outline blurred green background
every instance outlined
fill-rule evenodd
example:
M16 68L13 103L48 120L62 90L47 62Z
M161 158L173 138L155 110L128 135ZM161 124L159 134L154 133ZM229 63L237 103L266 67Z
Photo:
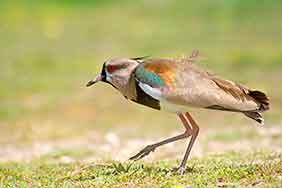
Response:
M99 72L104 61L114 57L132 57L148 55L155 57L178 57L191 54L192 50L197 49L206 59L198 64L225 78L231 79L268 93L271 99L271 110L265 114L266 127L281 127L282 82L282 1L278 0L224 0L210 1L206 0L190 1L183 0L129 1L98 0L94 1L2 1L0 6L0 145L24 145L39 141L55 141L76 138L84 139L91 133L95 134L95 142L108 132L113 132L123 139L132 138L157 138L182 129L175 115L159 112L128 102L116 91L108 85L99 84L91 88L86 88L85 83ZM213 136L209 139L237 139L246 138L259 139L252 130L254 122L242 116L223 112L199 111L193 112L203 130L208 129L222 130L222 128L247 129L243 133Z

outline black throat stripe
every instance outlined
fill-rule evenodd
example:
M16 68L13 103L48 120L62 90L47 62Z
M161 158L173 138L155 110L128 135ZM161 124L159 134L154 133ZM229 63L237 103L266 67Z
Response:
M160 110L160 104L159 100L157 100L153 98L149 95L144 92L140 87L137 80L135 81L136 87L136 96L137 94L136 100L132 100L135 102L149 107L159 110Z

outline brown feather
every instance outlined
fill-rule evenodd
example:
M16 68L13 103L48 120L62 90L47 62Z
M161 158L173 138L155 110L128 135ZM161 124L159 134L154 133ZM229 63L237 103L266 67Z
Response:
M255 90L253 91L249 89L244 86L230 81L217 78L213 78L212 80L216 83L218 87L225 91L225 92L230 94L235 98L242 101L251 100L252 100L258 104L259 106L259 111L265 111L269 109L269 99L263 92Z
M261 104L261 106L259 110L261 111L265 111L269 109L269 97L265 96L267 95L262 92L255 90L253 91L249 91L248 95L255 99L255 100Z
M248 88L239 84L237 84L228 80L224 80L219 78L213 77L212 79L216 84L216 85L227 93L231 94L233 97L239 100L243 101L247 100L251 100L252 99L248 94Z
M171 86L172 86L173 83L175 78L175 72L174 68L171 63L171 60L167 59L152 59L148 61L147 60L145 65L144 63L144 68L147 70L157 74L165 81L166 85Z

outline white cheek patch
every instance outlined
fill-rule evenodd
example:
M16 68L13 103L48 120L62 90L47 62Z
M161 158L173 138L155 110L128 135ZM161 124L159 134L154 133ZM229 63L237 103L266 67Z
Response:
M112 75L106 71L106 79L108 82L112 82Z
M107 76L106 79L108 82L112 82L112 78L109 76Z
M157 89L158 88L153 88L147 84L145 84L141 82L139 82L139 85L144 92L149 95L153 98L160 101L161 99L161 90Z

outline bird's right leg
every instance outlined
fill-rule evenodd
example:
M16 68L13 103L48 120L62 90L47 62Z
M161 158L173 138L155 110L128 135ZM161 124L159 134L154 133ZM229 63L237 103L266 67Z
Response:
M154 144L150 145L148 145L144 148L138 153L130 158L130 160L137 160L141 159L146 156L151 152L155 150L158 147L172 142L186 138L188 138L192 133L192 129L189 124L188 120L185 115L186 114L179 113L178 115L182 122L185 128L185 132L181 134L164 140Z

